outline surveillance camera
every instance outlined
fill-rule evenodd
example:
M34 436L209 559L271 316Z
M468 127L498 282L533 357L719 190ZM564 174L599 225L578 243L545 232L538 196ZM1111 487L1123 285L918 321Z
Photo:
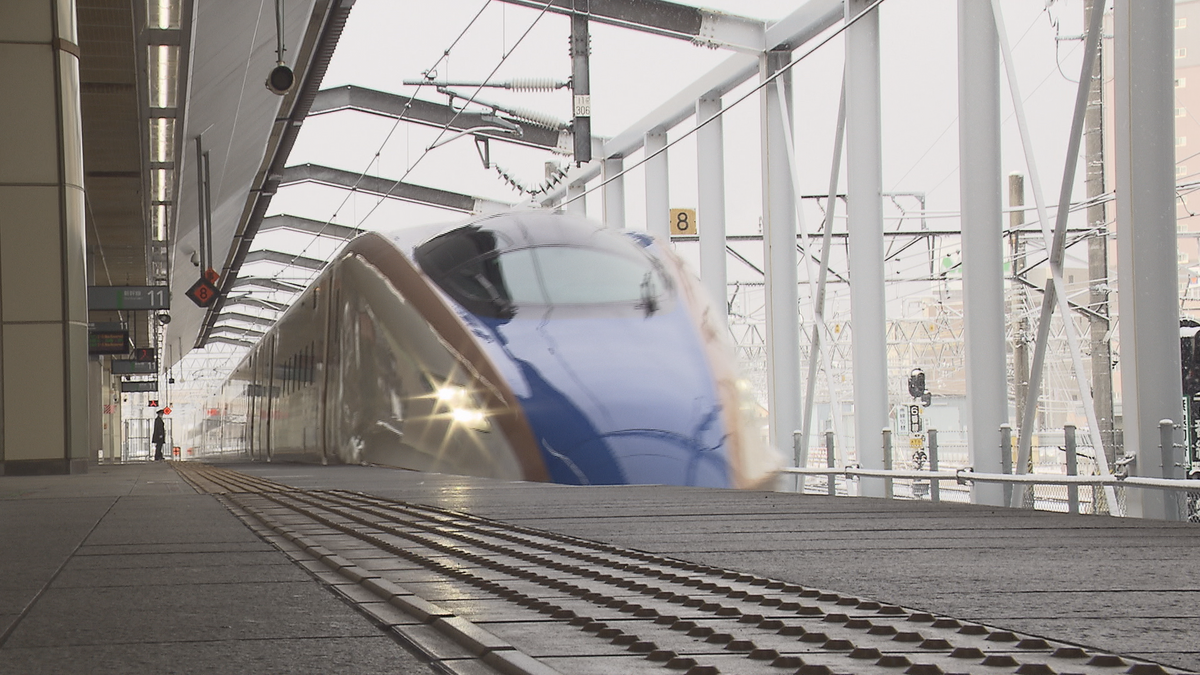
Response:
M190 260L191 264L198 268L200 265L200 261L199 257L198 252L194 251L191 253Z
M277 95L284 95L291 89L295 81L295 77L293 71L283 63L279 63L270 73L265 83L267 89Z
M163 313L157 316L158 321L163 324L169 324L171 321L171 315Z

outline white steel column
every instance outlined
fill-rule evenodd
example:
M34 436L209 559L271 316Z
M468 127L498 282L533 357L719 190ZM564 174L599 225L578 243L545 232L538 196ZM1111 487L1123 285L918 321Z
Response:
M958 52L960 189L964 298L968 452L971 465L981 472L1001 473L1001 451L996 439L1000 426L1008 422L1004 299L1000 140L1000 83L997 33L990 5L976 0L958 0ZM975 484L971 497L975 503L1004 506L1004 486L1000 484Z
M786 455L791 455L793 432L801 426L798 294L795 201L783 126L791 122L782 118L778 87L766 85L760 92L762 151L763 230L766 283L766 332L768 391L768 421L771 443ZM760 57L760 78L765 79L773 75L790 60L790 52L767 52ZM785 73L785 90L790 97L790 74Z
M644 153L648 159L645 164L645 190L646 226L647 232L663 243L669 243L671 231L669 213L670 209L668 164L667 135L665 130L657 129L645 134ZM656 156L650 157L657 152Z
M602 160L602 178L604 185L602 190L603 202L603 218L606 225L619 229L625 229L625 207L624 178L621 174L623 170L623 158L615 157Z
M1115 107L1118 275L1125 454L1137 454L1136 474L1151 477L1170 477L1174 468L1161 466L1157 424L1164 419L1181 422L1181 385L1178 319L1178 272L1174 183L1174 3L1155 0L1117 0L1114 9L1115 39ZM1157 518L1168 517L1167 503L1161 491L1144 489L1141 502L1130 497L1129 515Z
M573 183L568 186L565 197L567 201L566 210L569 213L580 216L586 216L586 198L583 196L586 190L586 186L582 183Z
M882 208L880 75L878 9L874 9L846 30L846 91L847 203L850 261L852 351L854 378L855 443L860 464L869 469L884 469L881 430L890 426L886 342ZM884 480L863 478L861 483L863 495L883 497ZM850 20L871 4L869 0L847 0L845 17Z
M722 322L727 320L727 290L724 155L723 150L723 118L719 115L722 105L719 97L701 97L696 104L696 125L707 123L697 131L698 227L700 254L700 274L703 285L714 302L720 306Z

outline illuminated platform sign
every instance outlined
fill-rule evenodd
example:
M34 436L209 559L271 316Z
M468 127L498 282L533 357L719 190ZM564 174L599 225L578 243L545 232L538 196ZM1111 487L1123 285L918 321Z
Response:
M129 381L121 382L121 393L147 392L158 392L158 380L151 380L149 381Z
M88 310L162 310L169 309L169 287L165 286L88 286Z
M120 355L128 354L130 350L129 336L128 331L97 331L89 331L89 354L96 355L107 354L111 355L115 354Z
M143 362L131 360L118 360L114 359L111 363L112 367L112 373L117 375L138 374L153 374L157 372L157 364L154 362Z

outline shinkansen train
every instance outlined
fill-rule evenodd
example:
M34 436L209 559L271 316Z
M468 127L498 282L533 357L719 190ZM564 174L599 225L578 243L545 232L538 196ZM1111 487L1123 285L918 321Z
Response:
M220 432L224 447L260 460L376 464L413 470L571 484L660 484L754 488L773 488L783 457L768 445L756 403L738 379L729 334L695 279L672 252L644 234L615 230L575 216L534 210L491 215L434 231L407 231L392 237L370 232L353 239L259 341L227 380L206 424Z

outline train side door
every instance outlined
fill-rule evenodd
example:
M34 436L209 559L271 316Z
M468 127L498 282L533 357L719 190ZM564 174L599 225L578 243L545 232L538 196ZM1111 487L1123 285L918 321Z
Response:
M255 431L257 427L256 413L258 408L257 393L258 376L257 371L257 357L252 353L248 362L250 377L244 393L246 399L245 424L243 428L243 450L249 458L253 458L255 447Z
M330 446L334 431L334 424L330 418L329 401L331 395L331 372L341 368L341 358L338 329L340 314L340 286L337 281L337 270L330 275L330 292L326 294L325 334L320 404L320 423L322 463L328 463L330 456Z
M273 430L273 419L276 407L275 402L277 394L275 380L276 359L275 358L276 337L273 333L267 338L266 351L264 358L267 367L264 379L264 395L266 396L263 452L266 460L270 462L274 445Z

